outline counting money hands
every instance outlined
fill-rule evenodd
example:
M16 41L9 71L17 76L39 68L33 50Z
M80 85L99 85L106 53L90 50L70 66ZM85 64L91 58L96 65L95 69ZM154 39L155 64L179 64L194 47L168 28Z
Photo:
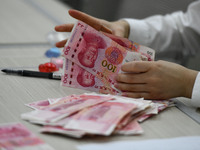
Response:
M80 21L78 21L74 26L70 37L63 50L63 55L65 59L63 69L61 84L65 86L83 89L97 92L102 93L108 93L116 95L121 93L120 91L114 88L115 77L121 70L121 65L127 62L132 61L153 61L155 56L155 52L151 49L128 40L128 39L117 37L113 35L104 33L98 31L86 24Z
M39 132L46 133L53 133L65 135L70 137L79 138L85 136L98 135L109 136L113 134L132 135L142 134L144 132L140 125L140 123L154 115L156 115L163 110L171 105L171 101L153 101L140 99L136 99L130 98L114 95L107 95L92 93L87 93L79 95L71 95L64 97L53 99L44 100L30 103L25 105L35 110L21 114L21 118L30 122L31 123L43 125Z

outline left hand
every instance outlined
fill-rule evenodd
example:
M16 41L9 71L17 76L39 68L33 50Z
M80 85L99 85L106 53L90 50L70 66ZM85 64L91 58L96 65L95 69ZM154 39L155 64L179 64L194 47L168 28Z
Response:
M182 66L177 64L164 61L144 62L146 61L132 61L134 62L129 62L124 64L121 68L125 73L121 73L116 76L117 83L115 87L120 90L124 92L121 94L128 97L139 98L144 97L144 99L167 99L177 97L184 97L191 98L194 83L198 72L193 70L188 69Z
M127 22L123 20L119 20L114 22L110 22L102 19L96 18L85 13L81 12L80 11L71 9L70 11L69 9L69 15L76 19L80 20L91 26L97 30L100 31L108 33L111 33L117 36L123 37L127 38L129 35L129 26L128 22ZM68 23L70 24L64 24L56 26L55 25L55 30L58 32L71 32L72 28L73 28L74 24ZM64 40L56 43L57 48L58 47L64 47L67 41L67 39Z

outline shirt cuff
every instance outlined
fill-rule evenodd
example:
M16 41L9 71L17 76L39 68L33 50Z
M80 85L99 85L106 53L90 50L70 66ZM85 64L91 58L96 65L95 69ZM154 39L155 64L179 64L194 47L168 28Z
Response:
M129 35L128 39L129 37L129 40L131 40L142 45L148 46L150 43L149 38L150 40L150 35L147 23L143 20L134 19L124 18L123 20L127 21L128 22L130 27Z
M200 107L200 71L197 75L194 85L192 95L192 100L191 98L192 104L196 107Z

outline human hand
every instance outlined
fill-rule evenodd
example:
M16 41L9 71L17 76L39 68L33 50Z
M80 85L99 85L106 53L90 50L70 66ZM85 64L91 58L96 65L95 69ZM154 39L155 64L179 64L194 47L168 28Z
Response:
M194 83L198 72L193 70L188 69L180 65L173 63L172 63L165 61L151 61L153 62L139 61L138 61L129 62L123 65L122 65L121 69L126 73L122 73L118 74L116 78L117 82L115 86L118 89L123 91L122 95L129 97L138 98L144 97L144 99L168 99L176 97L184 97L191 98Z
M113 22L111 22L101 19L96 18L79 11L75 10L69 10L69 15L76 19L80 20L91 26L97 30L100 31L108 33L111 33L117 36L123 37L127 38L129 34L129 25L126 21L122 20L117 21ZM64 24L56 26L55 25L55 30L58 32L71 32L72 28L73 28L74 24ZM56 43L57 48L58 47L64 47L67 41L67 39L64 40Z

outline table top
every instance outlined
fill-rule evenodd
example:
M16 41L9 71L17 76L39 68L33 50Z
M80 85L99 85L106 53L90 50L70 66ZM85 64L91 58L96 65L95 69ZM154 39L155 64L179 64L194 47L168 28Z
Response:
M113 141L138 140L161 138L165 138L200 135L200 125L194 121L175 107L172 107L167 109L158 115L151 118L141 124L145 134L137 136L122 136L118 135L106 137L99 136L95 137L88 137L81 139L76 139L64 136L44 134L39 133L40 126L28 123L20 118L20 115L31 110L23 104L50 98L58 98L73 94L81 94L89 91L60 86L59 80L54 80L17 76L7 75L0 72L0 123L20 122L51 146L58 150L62 150L66 149L75 150L77 145L92 143L101 143ZM0 40L0 69L7 68L37 70L38 65L49 61L49 59L44 56L45 51L51 47L46 38L46 35L53 30L56 24L61 23L73 22L74 20L67 15L67 10L71 8L64 5L58 1L48 1L48 6L45 1L33 0L27 1L19 0L17 1L7 0L0 3L0 16L1 20L0 29L1 33Z

